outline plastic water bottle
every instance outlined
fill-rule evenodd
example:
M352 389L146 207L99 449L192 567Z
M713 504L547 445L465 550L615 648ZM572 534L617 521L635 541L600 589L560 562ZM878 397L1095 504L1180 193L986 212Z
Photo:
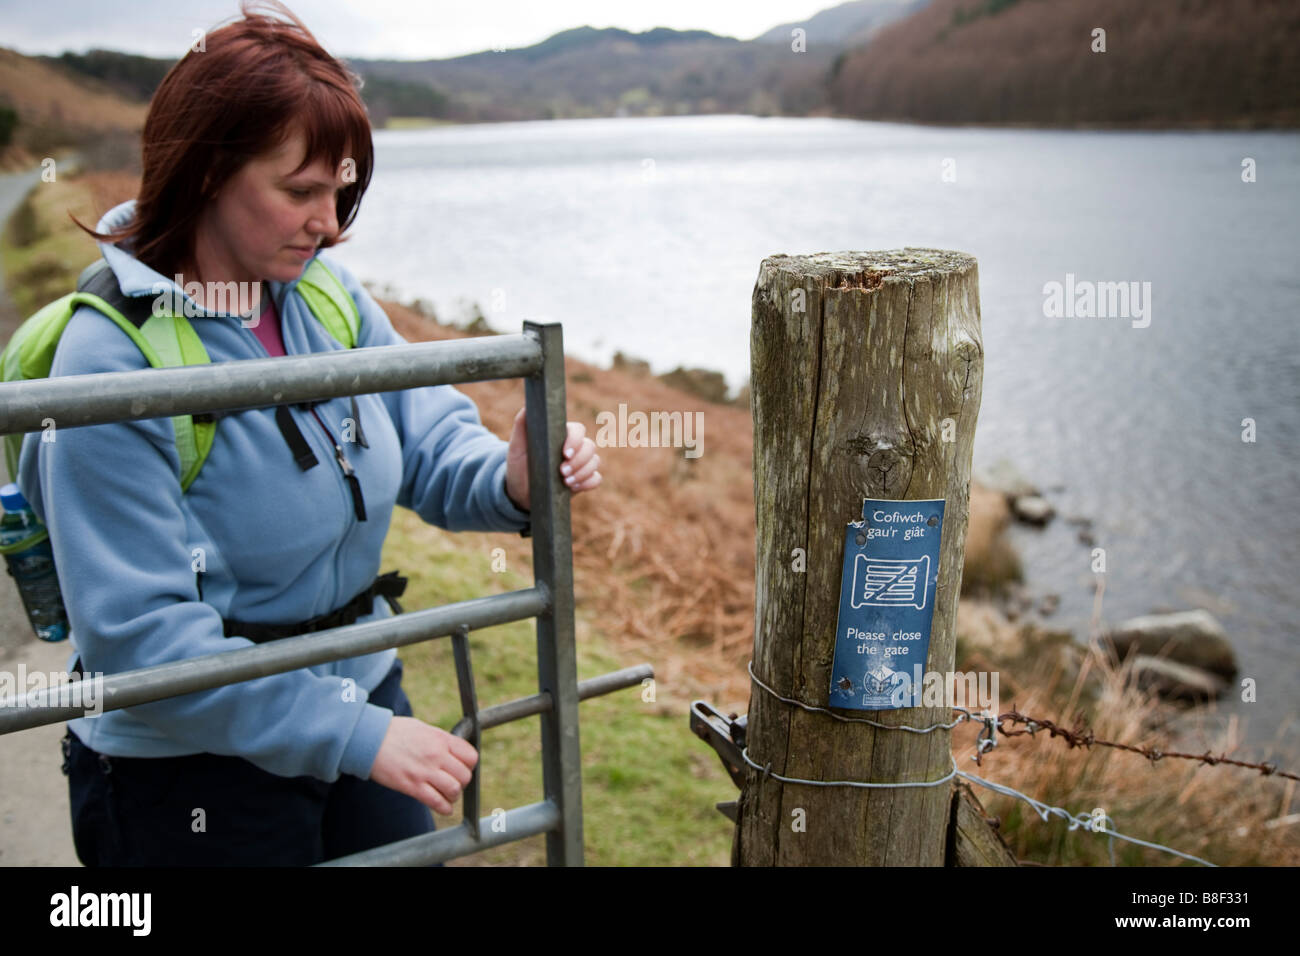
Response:
M0 553L4 554L9 574L14 578L31 624L40 640L53 642L64 640L68 635L68 623L57 576L51 544L45 527L37 517L15 483L9 483L0 488L0 504L4 512L0 525Z

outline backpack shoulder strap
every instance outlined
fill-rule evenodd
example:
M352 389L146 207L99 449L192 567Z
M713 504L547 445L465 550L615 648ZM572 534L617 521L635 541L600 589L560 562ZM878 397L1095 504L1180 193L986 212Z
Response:
M207 364L210 359L196 331L183 315L173 315L170 310L154 310L155 296L127 296L122 293L114 274L102 258L85 269L78 280L78 290L72 297L75 303L91 305L112 319L131 337L154 368ZM172 416L181 468L181 488L186 491L197 475L210 451L215 433L215 416L210 413Z
M76 307L73 301L73 294L69 293L43 307L20 324L0 354L0 381L17 382L48 377L58 340ZM18 482L20 456L25 434L20 432L4 434L4 451L10 475Z
M154 315L155 296L125 296L107 262L101 258L82 270L75 291L47 305L21 326L0 355L0 377L4 382L49 377L57 344L77 307L87 304L115 322L135 343L153 368L206 364L211 361L196 331L183 315L175 315L169 310ZM356 304L334 272L317 257L299 280L297 287L313 314L336 340L348 348L356 347L360 329L360 317ZM210 413L172 416L181 468L181 491L188 490L209 454L215 435L216 417ZM15 474L23 434L5 436L5 451L11 474Z
M295 286L313 313L331 335L348 349L355 347L359 337L360 319L356 304L339 279L318 256L313 260Z

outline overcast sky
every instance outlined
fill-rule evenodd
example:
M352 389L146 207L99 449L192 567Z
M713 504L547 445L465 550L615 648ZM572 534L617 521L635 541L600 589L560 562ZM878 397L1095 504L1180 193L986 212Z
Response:
M469 0L290 0L286 3L331 53L343 57L415 59L448 57L503 46L508 48L528 46L562 30L578 26L617 27L638 32L661 26L682 29L700 29L748 40L780 23L802 20L823 9L837 5L840 0ZM97 47L178 59L191 44L194 29L208 30L239 15L239 0L0 0L0 45L28 54L79 51Z

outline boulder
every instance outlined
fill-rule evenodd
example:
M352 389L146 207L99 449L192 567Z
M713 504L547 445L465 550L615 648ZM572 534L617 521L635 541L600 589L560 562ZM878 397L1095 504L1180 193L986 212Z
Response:
M1009 461L1001 459L991 467L978 469L975 477L979 483L1002 494L1010 501L1020 497L1039 495L1039 490L1025 479Z
M1021 579L1022 571L1018 557L1006 539L1003 532L1010 519L1007 503L1002 494L973 482L970 487L968 532L966 537L962 586L962 594L985 592L993 594L1003 593L1012 583Z
M611 368L617 371L622 371L640 377L649 377L651 369L649 362L644 360L625 355L622 351L616 351L613 356Z
M1210 613L1202 609L1188 611L1142 616L1121 623L1107 635L1121 661L1132 651L1138 654L1159 656L1209 672L1226 680L1234 677L1238 670L1233 649L1219 623Z
M1036 495L1027 495L1014 498L1011 503L1013 512L1018 519L1024 522L1041 526L1047 524L1055 514L1055 510L1052 505L1043 498Z
M728 386L725 377L720 371L679 366L669 372L656 377L668 385L713 403L723 404L727 402Z
M1138 653L1133 660L1133 680L1136 686L1144 690L1151 690L1163 698L1187 702L1204 702L1217 698L1227 687L1226 682L1217 676L1201 669L1174 661Z
M990 602L964 598L958 603L956 631L963 651L992 656L996 660L1014 660L1024 655L1027 649L1027 632L1009 622L1003 614Z

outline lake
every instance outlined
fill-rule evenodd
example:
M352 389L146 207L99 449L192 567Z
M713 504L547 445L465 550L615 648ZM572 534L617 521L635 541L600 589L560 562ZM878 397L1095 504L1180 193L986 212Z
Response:
M522 320L564 321L567 352L606 365L616 349L649 360L657 373L684 364L720 369L734 388L748 376L750 300L760 260L767 255L921 246L963 250L979 259L985 369L975 457L977 471L1004 457L1043 490L1059 512L1046 531L1018 527L1013 534L1034 592L1060 594L1061 607L1049 622L1086 634L1093 604L1092 552L1063 518L1088 517L1107 563L1103 616L1108 624L1155 610L1206 607L1224 624L1237 650L1242 673L1257 681L1257 702L1243 703L1233 689L1218 708L1246 718L1252 757L1300 754L1295 692L1300 688L1300 508L1300 352L1297 348L1300 295L1300 134L1289 132L1116 132L946 128L836 120L724 116L537 122L376 133L377 170L349 242L338 251L360 276L433 303L441 318L460 321L478 304L494 329L517 332ZM1130 282L1143 296L1122 316L1047 315L1045 285ZM1253 419L1254 441L1243 441L1243 419ZM1243 162L1250 160L1256 181L1243 183Z

